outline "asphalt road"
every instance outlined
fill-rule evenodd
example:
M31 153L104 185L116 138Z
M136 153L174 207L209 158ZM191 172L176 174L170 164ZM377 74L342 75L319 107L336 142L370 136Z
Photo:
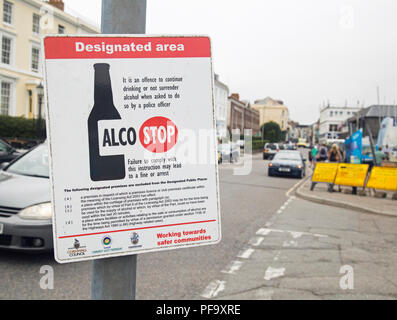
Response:
M218 277L223 268L232 260L257 230L259 226L264 225L287 199L286 192L301 180L290 178L267 177L266 168L268 161L263 161L260 154L253 156L252 171L247 175L234 175L234 169L237 165L225 164L220 165L220 188L222 219L222 241L216 245L168 251L156 253L143 254L138 257L137 286L137 299L200 299L203 291L212 280ZM51 254L32 255L0 251L0 299L90 299L90 278L92 263L88 262L66 264L62 265L56 263ZM43 275L39 269L46 265L52 266L54 270L54 288L45 290L40 288L40 280Z

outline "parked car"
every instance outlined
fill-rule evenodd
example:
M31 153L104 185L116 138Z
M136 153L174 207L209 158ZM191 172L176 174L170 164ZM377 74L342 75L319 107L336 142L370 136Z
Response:
M289 150L297 150L297 148L295 144L289 143L291 144L288 144L286 149Z
M1 139L0 139L0 163L10 162L16 158L22 154L3 140Z
M279 151L284 150L285 150L285 145L281 143L277 144L279 145Z
M220 163L221 162L225 160L231 162L237 162L240 158L240 148L237 144L229 143L231 142L227 143L218 144L218 153L220 153L221 157Z
M305 176L305 171L306 167L305 163L306 159L304 159L299 151L279 151L274 157L268 166L268 176L276 176L280 175L285 176L292 176L302 178Z
M4 166L0 172L0 248L7 249L34 252L41 252L53 249L52 228L52 211L50 195L48 152L47 144L45 143L32 149L11 163Z
M272 159L274 155L278 152L279 152L280 148L278 143L267 143L264 145L263 154L263 159Z

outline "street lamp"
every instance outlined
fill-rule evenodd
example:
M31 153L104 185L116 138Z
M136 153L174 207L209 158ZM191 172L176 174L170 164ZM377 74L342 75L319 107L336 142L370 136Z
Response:
M38 113L37 132L37 138L41 137L40 136L41 125L42 101L44 90L42 83L40 82L38 86L37 85L36 90L38 97Z

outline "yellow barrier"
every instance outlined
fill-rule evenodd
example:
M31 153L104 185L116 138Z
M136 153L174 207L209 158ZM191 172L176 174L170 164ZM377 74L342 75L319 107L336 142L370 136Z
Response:
M367 164L355 164L339 163L337 173L335 180L335 184L338 185L353 186L360 187L364 187L369 165Z
M397 168L387 167L373 167L371 171L370 177L368 182L367 184L367 188L371 188L385 190L390 190L394 191L397 190Z
M312 182L320 182L333 183L338 169L338 163L329 163L317 162L315 168L312 178Z

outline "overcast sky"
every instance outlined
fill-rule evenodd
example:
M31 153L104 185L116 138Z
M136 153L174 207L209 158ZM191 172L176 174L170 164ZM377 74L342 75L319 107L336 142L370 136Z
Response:
M335 106L356 105L358 101L365 106L377 103L377 86L379 86L380 103L392 104L397 102L397 0L255 0L148 0L146 34L202 34L211 36L213 49L214 69L219 75L221 81L228 85L230 93L239 93L241 98L251 102L269 96L284 101L290 111L290 119L304 124L311 124L319 118L319 106L328 101ZM67 10L72 10L100 25L101 7L101 0L64 0Z

